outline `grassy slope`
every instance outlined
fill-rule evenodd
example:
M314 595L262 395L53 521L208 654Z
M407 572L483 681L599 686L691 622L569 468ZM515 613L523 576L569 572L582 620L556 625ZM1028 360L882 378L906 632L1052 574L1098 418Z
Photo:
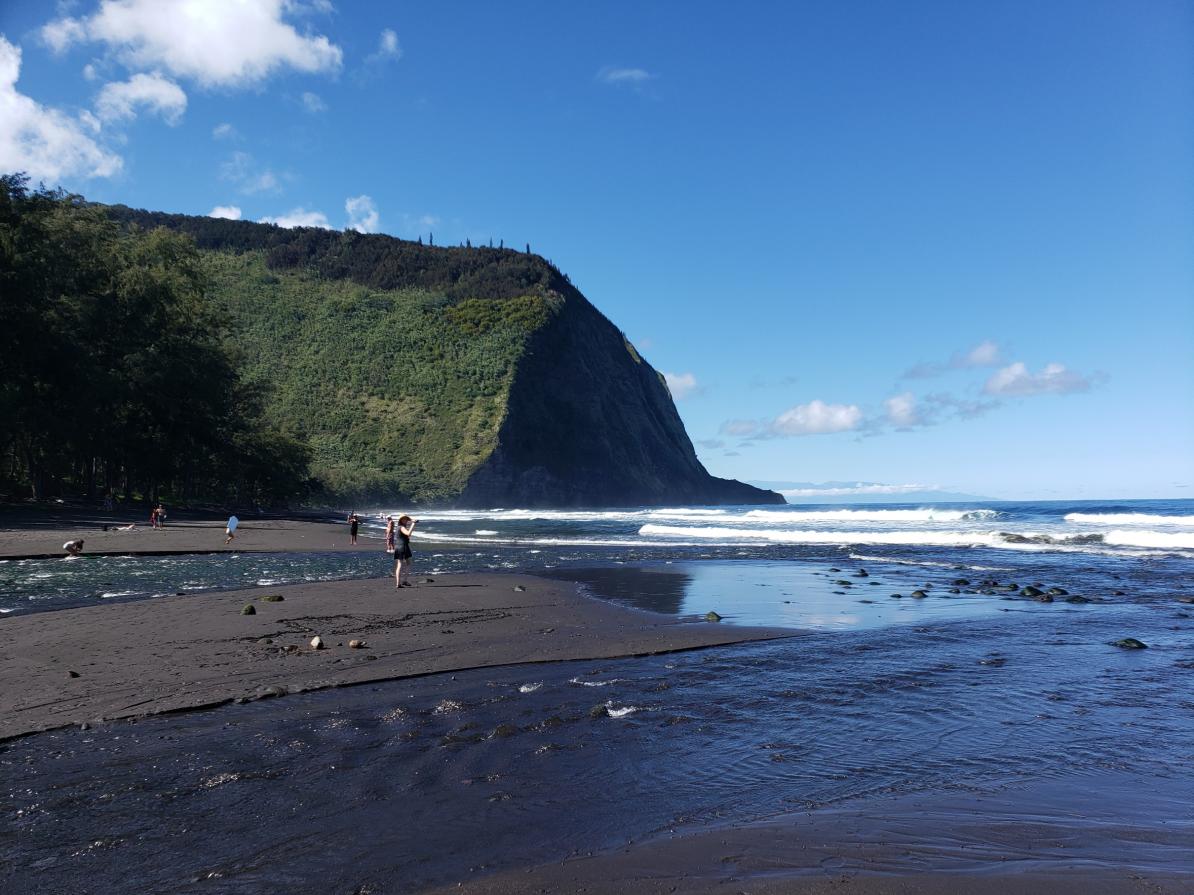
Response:
M261 250L237 254L221 251L204 252L212 300L227 316L230 334L249 378L270 388L266 406L273 421L307 440L313 451L312 473L324 482L330 496L347 501L392 498L431 501L458 495L471 473L494 449L516 365L529 336L546 322L559 303L538 285L528 295L501 299L449 298L446 293L409 288L392 290L367 287L347 279L329 280L301 268L270 271Z

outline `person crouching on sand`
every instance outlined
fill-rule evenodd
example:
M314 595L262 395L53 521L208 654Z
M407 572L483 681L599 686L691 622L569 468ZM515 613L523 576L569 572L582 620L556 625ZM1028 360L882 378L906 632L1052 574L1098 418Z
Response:
M82 554L83 551L84 539L75 539L67 542L63 544L63 550L70 556L78 556Z
M403 515L397 520L396 533L396 543L394 553L395 588L414 586L409 582L409 574L412 558L410 538L418 521L407 515Z
M234 515L229 517L226 528L226 536L225 545L229 544L234 539L236 530L238 526L239 522L238 518Z

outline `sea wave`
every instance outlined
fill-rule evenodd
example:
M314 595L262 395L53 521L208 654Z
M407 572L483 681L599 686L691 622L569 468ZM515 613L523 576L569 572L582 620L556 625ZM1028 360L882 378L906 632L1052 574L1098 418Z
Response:
M661 537L721 540L732 543L757 542L784 544L877 544L915 546L968 546L1023 550L1072 549L1087 549L1103 547L1126 547L1176 549L1194 549L1194 535L1174 534L1146 531L1118 530L1105 533L1081 533L1062 535L1039 532L915 530L893 531L832 531L810 530L746 529L713 526L698 528L649 524L641 527L639 533L645 537Z
M1194 516L1188 515L1173 516L1138 513L1069 513L1063 518L1067 522L1072 523L1106 525L1149 525L1194 526Z
M1104 543L1115 546L1187 550L1194 549L1194 532L1169 533L1146 530L1117 530L1108 531L1103 537Z
M752 510L739 517L733 517L733 521L740 519L745 522L765 521L784 522L950 522L990 520L999 516L998 511L990 509L969 509L951 510L923 508L906 510L888 509L856 510L852 509L801 511Z

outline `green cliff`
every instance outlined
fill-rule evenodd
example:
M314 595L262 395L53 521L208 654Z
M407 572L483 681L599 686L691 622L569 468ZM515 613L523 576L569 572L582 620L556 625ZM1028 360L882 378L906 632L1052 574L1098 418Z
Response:
M317 499L344 503L410 502L478 506L575 506L783 502L778 494L709 475L697 458L662 378L558 270L538 256L506 249L434 247L388 237L147 212L116 206L103 211L127 231L164 229L189 235L197 247L208 309L224 324L223 339L244 384L261 395L265 422L308 447Z

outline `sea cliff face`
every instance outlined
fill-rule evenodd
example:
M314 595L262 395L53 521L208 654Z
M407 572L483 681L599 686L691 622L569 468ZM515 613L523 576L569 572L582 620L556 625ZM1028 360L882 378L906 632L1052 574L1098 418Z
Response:
M612 506L682 504L769 504L785 502L779 494L709 475L697 457L661 375L644 360L623 334L574 289L568 289L551 320L532 335L516 368L495 450L470 478L457 503L463 506Z
M709 475L699 461L662 378L625 338L556 268L538 256L506 249L426 246L395 238L155 213L116 207L108 210L116 220L148 229L161 226L191 234L205 259L208 299L226 322L246 380L260 386L271 422L310 445L312 473L326 502L526 507L784 503L778 493Z

